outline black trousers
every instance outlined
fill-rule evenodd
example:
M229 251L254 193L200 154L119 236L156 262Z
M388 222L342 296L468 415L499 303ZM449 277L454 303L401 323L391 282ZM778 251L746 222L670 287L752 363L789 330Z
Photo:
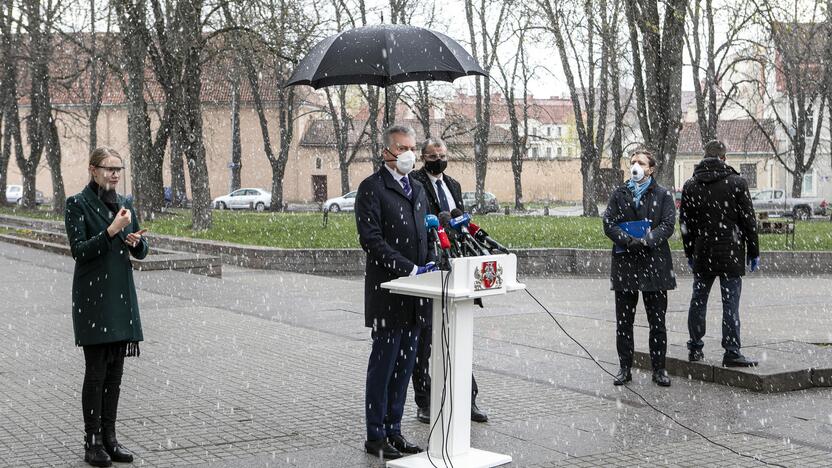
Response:
M108 344L88 346L83 347L86 367L82 391L82 404L85 432L89 434L98 434L102 432L114 431L117 417L117 412L125 355L126 344Z
M412 375L412 382L414 390L414 399L418 407L425 409L430 408L431 386L431 379L429 365L432 343L432 327L422 327L417 350L416 360ZM474 404L478 391L478 387L474 377L472 374L472 391L471 400Z
M646 292L642 293L650 329L649 334L649 347L653 370L664 369L667 344L667 336L665 322L668 298L667 291ZM632 368L634 350L633 327L638 299L639 291L615 291L615 297L617 332L616 343L621 367Z

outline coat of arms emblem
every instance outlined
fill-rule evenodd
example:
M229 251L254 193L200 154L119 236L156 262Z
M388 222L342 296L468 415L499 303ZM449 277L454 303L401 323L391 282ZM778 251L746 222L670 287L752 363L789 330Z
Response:
M497 261L486 261L482 263L481 267L475 268L474 275L474 289L478 290L497 289L502 287L503 279L502 281L503 268L499 265Z

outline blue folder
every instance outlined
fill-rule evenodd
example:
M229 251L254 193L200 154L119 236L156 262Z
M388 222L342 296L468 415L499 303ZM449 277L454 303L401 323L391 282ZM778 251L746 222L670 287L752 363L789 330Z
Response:
M649 220L639 220L635 221L631 221L619 223L618 226L624 231L633 237L638 238L643 238L648 234L651 228L651 224ZM626 251L626 249L615 244L614 249L614 253L621 253Z

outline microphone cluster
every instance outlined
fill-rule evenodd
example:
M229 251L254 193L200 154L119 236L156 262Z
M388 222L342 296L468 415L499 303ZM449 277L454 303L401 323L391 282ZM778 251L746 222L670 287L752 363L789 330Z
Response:
M426 215L425 222L436 257L440 259L439 269L450 269L450 258L499 254L508 254L509 250L493 239L486 232L473 222L470 214L467 214L456 208L450 212L442 211L437 216L430 214Z

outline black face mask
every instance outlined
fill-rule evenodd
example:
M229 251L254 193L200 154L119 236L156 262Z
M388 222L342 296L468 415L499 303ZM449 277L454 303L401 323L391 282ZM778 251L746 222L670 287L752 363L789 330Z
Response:
M426 161L424 164L425 169L432 174L437 175L443 173L446 168L448 163L447 160L436 160L432 161Z

